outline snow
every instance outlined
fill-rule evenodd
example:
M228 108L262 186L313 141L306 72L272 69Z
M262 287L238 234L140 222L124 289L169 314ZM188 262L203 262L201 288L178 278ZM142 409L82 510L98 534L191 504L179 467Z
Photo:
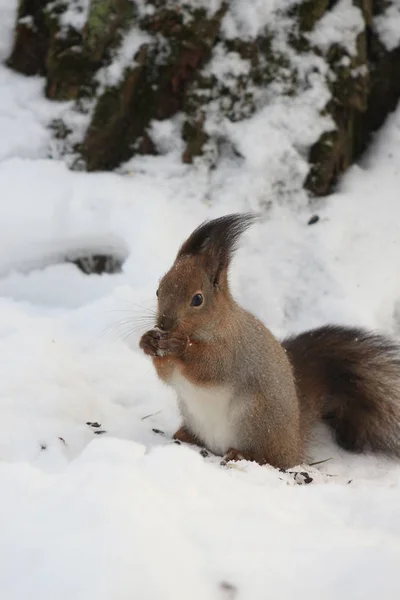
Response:
M361 9L354 5L352 0L339 0L329 12L328 12L320 19L312 33L308 35L310 42L319 47L326 53L333 44L341 45L351 56L356 55L356 41L359 34L363 31L365 26L362 14Z
M323 114L323 110L331 98L327 83L329 69L327 63L315 52L296 53L288 41L295 28L295 16L290 14L290 9L298 5L298 0L265 2L255 0L250 3L237 0L230 3L222 22L220 43L215 46L211 60L202 71L206 79L212 77L213 83L211 91L193 88L193 95L210 93L210 101L197 113L197 119L204 120L204 129L210 137L205 146L205 158L197 159L197 164L203 160L219 167L216 174L211 176L211 188L216 180L226 180L228 169L230 178L236 178L235 194L242 196L245 203L253 203L250 197L257 199L256 203L266 207L279 201L283 204L303 204L308 201L301 187L309 168L306 158L310 147L326 132L331 131L334 125L331 119ZM268 51L258 67L261 79L266 78L261 84L255 85L249 75L251 61L242 59L237 52L228 51L229 41L239 36L244 39L256 39L260 34L271 37L271 48L275 56L281 57L271 64ZM250 178L255 184L250 191L248 184ZM293 79L296 79L296 93L293 93ZM267 74L271 70L273 74L269 82Z
M33 77L29 79L22 77L4 68L0 68L0 132L0 162L12 157L31 158L47 156L50 139L50 133L43 127L58 115L59 109L42 98L43 82L40 78ZM11 48L13 31L15 23L16 0L1 2L0 64L8 57Z
M150 361L138 350L139 335L153 325L157 281L170 265L182 240L204 219L239 210L264 210L264 220L246 233L232 269L232 284L236 297L280 335L328 322L363 325L400 336L400 252L398 191L400 184L400 109L393 114L377 137L369 154L347 174L335 195L310 207L299 190L293 192L297 204L274 201L277 171L284 187L290 185L280 163L284 158L299 179L306 165L292 156L288 139L313 137L312 111L298 129L282 108L274 114L275 129L264 129L264 112L245 122L230 125L245 160L227 155L212 174L201 164L190 166L180 164L179 119L151 125L164 156L136 158L119 173L88 174L69 171L61 160L55 160L47 124L69 106L44 100L42 79L21 77L0 66L0 190L0 489L0 596L6 600L24 600L29 597L45 600L217 599L332 600L353 598L393 600L399 596L400 524L400 464L380 456L352 455L338 448L322 425L316 429L310 449L310 462L327 460L319 465L298 467L314 479L309 485L296 485L303 478L246 462L221 467L217 457L200 455L199 449L173 444L172 435L180 423L173 393L157 379ZM89 252L109 251L126 260L121 274L88 277L66 261ZM9 50L16 2L0 0L0 54L5 59ZM314 212L320 217L316 224L306 225ZM256 27L254 20L248 26L252 35ZM267 10L267 2L252 7Z
M300 0L285 0L284 4L281 0L271 0L269 3L262 0L252 0L246 3L240 0L232 0L223 24L225 29L224 33L229 38L241 37L242 38L255 38L262 33L266 26L272 30L279 29L279 25L283 19L289 24L291 19L284 16L286 10L298 4Z
M134 58L137 52L141 46L149 41L150 37L137 28L133 27L124 36L120 46L117 51L114 59L108 66L103 68L97 73L96 77L101 86L100 89L104 91L104 88L116 86L121 80L124 72L127 67L131 67L135 65Z
M386 9L383 13L375 17L374 24L376 30L382 42L388 51L392 51L400 44L400 0L390 0Z
M196 0L195 6L193 8L193 3L185 1L179 2L179 9L185 21L190 19L191 9L195 8L197 10L204 10L209 17L214 16L217 11L222 7L222 0ZM146 0L130 0L135 2L135 8L140 16L154 15L155 7L156 3L151 3ZM175 9L177 6L176 0L165 0L162 6L166 9Z
M197 106L190 98L205 97L207 102L190 115L192 120L204 122L204 131L209 135L202 157L195 157L197 185L199 171L203 173L201 185L210 188L225 170L220 163L229 162L228 171L240 169L246 173L240 185L245 193L249 171L258 181L263 204L267 205L278 198L282 203L298 203L307 201L301 184L309 167L306 160L309 148L325 133L334 129L334 123L323 111L332 96L327 81L332 75L326 62L320 55L319 49L298 54L290 43L290 37L295 29L296 17L289 12L300 0L276 0L269 2L235 0L228 5L222 20L220 40L213 49L211 59L205 66L198 81L193 81L187 88L187 104ZM104 90L119 84L137 52L146 44L157 46L157 66L167 64L171 48L161 37L140 29L139 22L124 35L118 48L114 49L112 61L96 73L95 79L98 84L97 95L101 95ZM57 112L69 131L64 140L52 143L50 156L56 159L62 158L70 167L81 168L81 162L73 147L84 140L96 103L79 99L76 105L65 103ZM250 60L243 59L239 53L230 50L230 43L238 34L245 40L254 38L262 34L266 39L271 38L271 49L279 59L271 62L268 51L256 68L261 83L255 85L250 73ZM177 114L169 124L150 123L148 130L154 144L163 154L173 148L177 160L179 144L181 154L185 149L178 139L183 137L182 127L185 120L182 114ZM195 8L204 9L212 17L222 6L221 0L203 0ZM253 143L241 143L248 135L243 135L243 128L257 135L258 152L256 174L253 167L254 159ZM180 13L185 23L193 20L193 8L190 3L180 2ZM142 1L134 4L140 16L151 14L154 6ZM136 160L120 167L119 171L124 173L141 168L141 160ZM176 166L169 163L157 164L157 169L175 170ZM345 43L354 32L350 27L349 32L342 36ZM72 2L67 15L76 13L76 5ZM218 163L220 167L215 175L209 172ZM213 83L208 87L201 84L202 78ZM177 4L169 0L165 6L174 8ZM248 127L239 121L249 117ZM277 168L267 168L270 161L274 162ZM167 127L175 134L166 136ZM146 164L145 171L152 167ZM193 182L193 173L188 178ZM357 17L361 14L356 8Z
M62 11L60 15L60 21L62 26L65 30L71 28L81 32L87 20L90 9L90 0L69 0L67 4L66 10ZM55 0L53 7L58 5L62 8L66 7L63 0Z

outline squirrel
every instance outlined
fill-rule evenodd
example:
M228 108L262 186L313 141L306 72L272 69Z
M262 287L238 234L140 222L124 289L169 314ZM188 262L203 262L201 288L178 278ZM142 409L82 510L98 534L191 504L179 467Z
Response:
M155 327L142 336L139 347L151 357L159 378L175 389L183 424L173 437L177 440L205 447L214 454L224 457L224 461L249 460L283 469L301 464L306 458L306 448L313 425L320 420L326 421L334 430L338 444L353 452L374 451L400 457L400 346L381 335L361 329L331 325L321 327L278 341L263 323L237 303L231 293L228 280L228 270L240 236L257 219L255 215L246 213L229 215L202 223L182 245L171 268L161 280L157 291L158 307Z

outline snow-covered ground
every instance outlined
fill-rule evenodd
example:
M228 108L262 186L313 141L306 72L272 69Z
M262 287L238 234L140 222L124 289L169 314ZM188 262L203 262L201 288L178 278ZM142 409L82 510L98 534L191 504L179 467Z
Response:
M48 158L51 141L45 125L67 107L45 101L42 80L24 78L0 66L0 599L5 600L119 600L216 599L261 600L398 599L400 591L400 464L377 456L353 456L337 448L323 428L317 431L310 450L310 462L330 460L307 470L314 482L299 486L293 476L245 462L220 467L218 459L172 442L171 436L179 422L173 394L157 380L150 361L139 352L136 341L151 324L158 278L169 266L180 243L201 220L230 212L261 207L260 145L254 144L254 162L238 169L228 160L211 179L204 169L178 164L179 147L162 157L133 160L125 174L89 174L69 172L63 163ZM232 283L238 300L261 317L279 335L328 322L361 324L400 336L400 110L390 118L362 165L352 168L336 194L312 208L272 205L265 220L245 236L232 271ZM107 251L126 259L121 275L87 276L62 260L90 251ZM0 60L8 56L16 1L0 0ZM169 137L172 123L159 126L158 135ZM313 225L306 225L314 212L321 218Z

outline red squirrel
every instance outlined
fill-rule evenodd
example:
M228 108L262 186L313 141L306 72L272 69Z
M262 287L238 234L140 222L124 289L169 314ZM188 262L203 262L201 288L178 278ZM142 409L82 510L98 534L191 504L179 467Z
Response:
M233 214L203 223L183 243L171 268L161 280L157 291L158 303L156 326L141 337L140 348L151 357L159 377L176 391L183 424L173 437L184 442L201 445L228 461L244 459L285 469L300 464L306 459L305 450L312 426L322 418L332 427L341 446L355 452L376 451L400 457L400 348L385 337L359 329L328 325L312 330L279 342L259 319L239 306L231 294L228 279L228 269L240 236L257 218L250 214Z

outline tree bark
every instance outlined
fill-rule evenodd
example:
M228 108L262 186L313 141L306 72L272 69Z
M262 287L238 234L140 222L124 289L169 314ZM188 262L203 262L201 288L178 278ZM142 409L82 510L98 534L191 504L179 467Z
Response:
M189 164L213 143L218 158L218 140L210 138L205 126L207 112L212 102L218 101L221 117L236 121L250 118L258 108L253 89L263 90L274 81L282 81L286 95L297 95L298 78L286 56L274 47L274 32L269 30L255 39L227 38L222 31L223 20L230 8L229 2L222 2L218 11L210 16L204 9L154 0L146 13L132 0L92 0L82 27L63 22L68 0L20 0L14 47L7 63L12 68L27 75L43 74L46 78L46 95L54 100L74 100L78 106L87 98L94 106L85 136L75 149L86 169L92 171L114 169L136 154L153 154L158 151L149 134L151 120L163 120L183 112L182 139L185 145L182 160ZM356 54L350 55L341 45L333 43L323 57L328 63L331 75L327 80L332 96L323 111L333 119L335 129L325 133L308 149L310 169L303 185L314 195L320 196L332 192L338 178L366 149L372 132L381 126L389 112L395 108L400 96L400 47L386 50L375 31L374 18L390 4L390 0L353 0L353 4L361 9L365 27L356 40ZM310 36L322 18L339 3L334 0L305 0L297 4L289 3L288 14L296 23L289 42L298 55L309 53L322 56L321 50L312 45ZM102 87L97 78L99 71L110 64L124 37L134 27L148 35L148 41L142 44L116 84ZM234 53L251 64L248 73L233 74L230 88L203 69L217 51Z

